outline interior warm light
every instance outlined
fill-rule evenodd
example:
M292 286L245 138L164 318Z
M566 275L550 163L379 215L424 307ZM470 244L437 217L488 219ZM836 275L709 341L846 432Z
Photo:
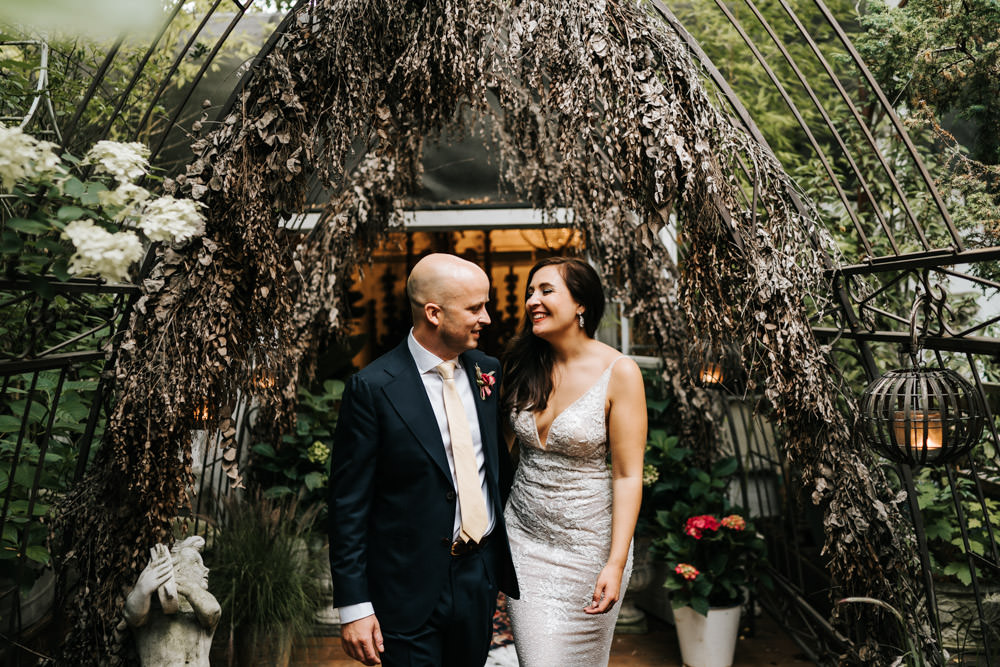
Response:
M251 386L256 389L261 390L268 389L274 386L276 383L275 377L271 374L262 372L255 375L251 380Z
M708 363L701 367L699 377L701 383L706 385L717 384L721 384L723 380L723 372L721 364L715 363Z
M211 411L208 403L206 400L200 407L196 407L193 413L194 418L198 422L207 422L211 416Z
M929 411L925 414L919 411L911 412L907 420L904 411L895 411L893 419L893 438L897 446L904 447L908 446L914 450L922 450L926 446L927 451L941 449L943 445L943 426L941 413L937 411ZM907 430L909 430L909 441L907 445Z

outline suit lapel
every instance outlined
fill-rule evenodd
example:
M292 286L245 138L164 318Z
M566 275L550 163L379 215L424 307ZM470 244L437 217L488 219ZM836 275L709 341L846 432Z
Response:
M464 353L461 357L463 367L467 375L473 392L479 424L480 435L484 450L487 473L492 482L497 479L496 464L497 460L497 440L498 436L496 426L495 411L491 410L487 400L481 400L475 370L477 365Z
M419 375L414 361L404 340L403 344L393 350L391 362L386 365L386 372L395 378L385 385L383 390L393 408L404 422L415 438L448 479L452 479L450 468L436 420L422 380Z

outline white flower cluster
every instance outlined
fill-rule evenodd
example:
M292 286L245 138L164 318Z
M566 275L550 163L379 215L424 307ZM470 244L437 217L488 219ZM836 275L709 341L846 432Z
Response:
M141 204L150 198L150 193L144 188L132 183L122 183L114 190L103 190L98 193L98 198L102 207L106 208L119 209L114 215L114 219L119 222L127 218L138 214Z
M659 479L660 474L658 468L652 464L645 464L643 468L642 483L643 487L652 487Z
M54 143L36 139L17 128L9 128L0 123L0 183L4 190L11 191L18 181L35 179L41 176L55 172L62 163L54 151L58 148Z
M98 275L112 282L123 282L127 280L129 267L143 257L144 250L138 235L130 231L111 233L87 219L71 221L64 230L64 235L70 239L76 250L70 261L69 272L75 275Z
M149 150L144 144L98 141L86 155L82 163L95 165L95 173L109 175L117 182L115 189L97 191L98 201L102 210L99 215L102 222L116 222L122 230L115 233L89 219L76 220L67 224L62 234L75 246L67 268L73 275L97 275L114 282L126 282L131 265L141 259L144 253L143 242L135 230L140 229L148 240L182 243L204 233L205 221L198 202L166 196L154 199L149 191L133 182L149 171ZM68 181L69 171L55 152L57 146L50 142L38 140L16 128L8 128L0 123L0 186L9 192L18 184L55 173L62 173L66 178L54 181L57 186ZM61 198L58 202L78 199L77 195L59 189ZM93 193L93 185L104 188L102 183L93 183L86 186ZM52 226L62 226L52 220Z
M85 156L85 164L95 164L98 172L110 174L120 183L129 183L146 174L149 168L148 159L150 151L144 144L136 142L126 143L104 140L96 143Z
M139 227L151 241L170 241L183 243L191 238L204 233L204 219L198 209L201 204L189 199L179 199L169 196L164 196L151 201L142 209L138 224Z

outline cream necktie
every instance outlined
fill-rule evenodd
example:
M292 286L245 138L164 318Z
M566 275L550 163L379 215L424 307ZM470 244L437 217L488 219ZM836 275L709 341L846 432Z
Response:
M454 377L455 361L446 361L437 366L435 370L442 376L444 388L443 395L455 468L456 481L461 517L460 538L478 543L488 527L487 509L481 487L478 469L469 425L463 404L457 390Z

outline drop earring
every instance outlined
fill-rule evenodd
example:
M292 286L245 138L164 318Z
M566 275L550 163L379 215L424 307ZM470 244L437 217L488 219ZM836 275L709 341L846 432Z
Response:
M582 312L578 314L578 320L579 328L582 329L585 327L585 322L584 317Z

